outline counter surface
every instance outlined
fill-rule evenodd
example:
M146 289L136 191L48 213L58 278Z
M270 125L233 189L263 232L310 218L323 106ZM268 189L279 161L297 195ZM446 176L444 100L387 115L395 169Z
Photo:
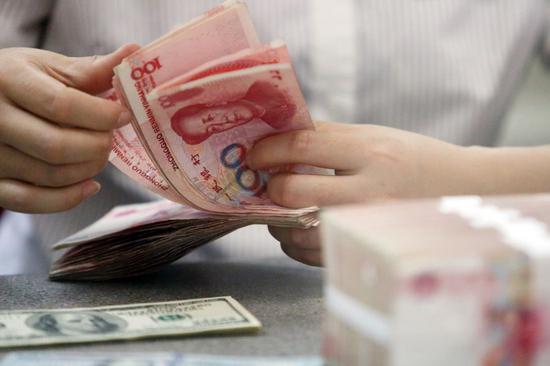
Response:
M31 348L27 350L63 350L79 352L139 352L160 351L207 354L273 356L318 355L320 351L322 307L322 270L299 264L287 259L277 259L260 263L241 262L179 263L168 266L159 272L137 278L107 282L52 282L41 276L14 276L0 277L0 310L84 307L179 300L205 297L232 296L257 317L263 323L263 329L257 334L168 338L134 341ZM0 350L1 356L9 350Z

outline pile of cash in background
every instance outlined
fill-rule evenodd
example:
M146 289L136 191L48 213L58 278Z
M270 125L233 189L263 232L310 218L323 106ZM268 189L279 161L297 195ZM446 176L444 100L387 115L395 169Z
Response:
M324 353L327 359L339 365L386 365L390 366L433 365L459 366L470 365L526 365L541 366L550 365L550 230L550 195L495 198L463 197L328 209L321 216L326 266L325 298L327 313Z

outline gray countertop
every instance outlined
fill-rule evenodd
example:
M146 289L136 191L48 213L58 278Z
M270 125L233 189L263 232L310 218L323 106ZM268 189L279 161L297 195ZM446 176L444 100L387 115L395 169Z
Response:
M320 351L322 314L322 270L298 264L288 259L279 259L262 263L242 262L176 263L156 273L132 279L107 282L51 282L41 275L0 277L0 310L101 306L106 305L165 301L220 296L232 296L256 316L263 324L263 329L257 334L170 338L127 342L99 343L69 346L46 347L50 351L68 350L79 352L93 352L160 351L207 354L277 356L318 355ZM7 351L2 349L0 356Z

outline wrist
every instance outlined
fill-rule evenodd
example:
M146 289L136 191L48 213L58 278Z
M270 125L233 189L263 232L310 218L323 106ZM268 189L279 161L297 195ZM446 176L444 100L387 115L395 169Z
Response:
M536 193L550 190L550 147L520 148L493 148L477 146L469 147L460 147L460 153L462 157L462 167L467 193L483 195L502 194Z
M462 158L462 169L463 179L465 183L465 194L487 195L500 193L503 188L503 176L501 158L494 148L490 148L481 146L473 146L463 147L459 147Z

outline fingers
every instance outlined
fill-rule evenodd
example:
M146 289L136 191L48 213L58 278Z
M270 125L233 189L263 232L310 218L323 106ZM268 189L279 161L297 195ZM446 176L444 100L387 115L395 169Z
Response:
M104 166L111 148L111 131L129 122L131 115L119 104L87 94L97 94L110 88L113 69L125 57L136 50L138 46L126 46L109 55L100 57L72 58L45 51L22 49L12 49L1 53L3 66L0 78L0 206L13 210L32 213L60 211L70 209L99 190L99 184L88 179L98 173Z
M97 94L110 88L113 74L113 68L121 62L123 58L135 51L139 47L135 45L127 45L108 55L79 58L73 58L50 52L43 51L38 55L25 53L26 63L19 60L14 60L8 64L10 70L0 77L0 89L12 102L33 113L50 121L66 125L100 131L108 131L121 126L129 122L131 116L120 104L87 94Z
M316 131L324 132L333 131L341 132L344 131L353 131L357 130L358 125L347 123L334 122L322 121L315 121L314 123Z
M353 203L358 201L358 197L364 196L365 192L360 191L356 176L325 176L298 174L279 174L272 177L268 182L268 188L267 190L269 198L275 203L282 206L292 208L301 208L315 206L321 207L339 204Z
M308 250L298 249L288 245L282 243L281 248L286 255L295 260L308 265L315 266L323 266L322 258L322 254L320 250Z
M109 132L97 132L80 129L63 128L38 118L15 107L4 104L0 114L0 142L11 146L35 158L53 164L68 164L99 160L108 155L111 149L112 137Z
M14 103L38 116L50 121L65 125L99 131L108 131L122 126L130 121L130 115L122 106L115 102L96 97L66 85L40 70L29 67L20 77L9 79L2 88L2 92Z
M137 44L128 44L107 55L100 56L78 57L67 57L57 54L57 56L61 56L57 62L53 63L52 67L62 82L66 85L83 91L92 94L98 94L111 88L112 86L113 69L122 62L125 57L127 57L140 48Z
M269 226L269 231L272 236L280 242L301 250L320 250L320 234L318 228L303 229Z
M319 233L319 228L304 229L290 228L285 228L270 226L269 230L272 236L280 242L282 250L290 257L303 263L314 266L322 266L322 258Z
M247 163L253 169L266 169L289 164L302 164L337 170L352 170L357 168L360 161L364 163L365 159L362 155L365 146L360 139L356 139L353 134L332 130L300 130L271 136L259 141L251 150L247 157Z
M103 159L82 163L62 165L52 165L24 154L6 145L0 145L0 175L0 179L14 179L42 186L51 187L61 187L70 185L84 181L95 176L105 167L107 160Z
M97 193L101 186L96 181L88 181L70 186L61 188L54 188L40 187L14 180L4 179L0 179L0 206L9 210L20 212L33 213L47 213L63 211L74 207L81 202Z

